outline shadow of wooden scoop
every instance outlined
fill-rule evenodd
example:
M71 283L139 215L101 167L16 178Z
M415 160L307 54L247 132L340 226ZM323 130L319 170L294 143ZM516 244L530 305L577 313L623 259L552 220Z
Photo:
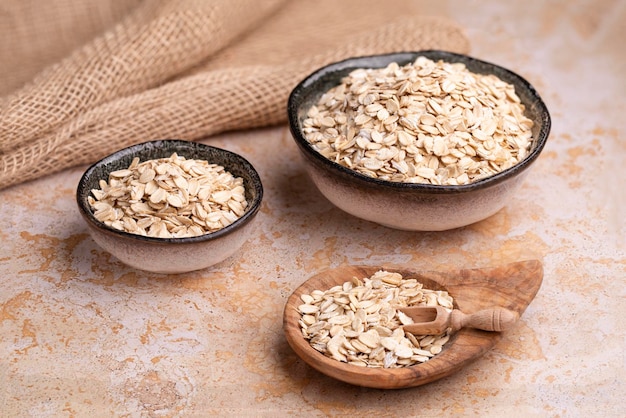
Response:
M504 331L512 327L519 318L519 314L513 311L500 307L484 309L472 314L466 314L457 309L452 310L451 312L440 306L416 306L412 307L396 308L405 314L413 320L414 324L408 324L403 326L404 331L416 335L438 335L443 333L449 328L454 332L465 327L488 331Z

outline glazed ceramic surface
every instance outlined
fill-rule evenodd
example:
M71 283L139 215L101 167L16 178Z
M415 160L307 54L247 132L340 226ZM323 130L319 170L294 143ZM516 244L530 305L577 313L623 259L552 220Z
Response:
M122 262L138 269L160 273L181 273L205 268L220 262L232 255L240 248L249 236L251 222L256 215L262 201L263 189L259 175L251 164L241 156L226 150L205 145L200 143L177 140L160 140L139 144L119 151L99 161L86 170L79 183L76 196L79 209L89 228L90 233L95 242ZM128 167L135 156L142 161L168 157L174 152L188 159L200 159L221 165L235 176L243 178L248 206L243 216L230 225L218 231L200 236L183 238L164 238L148 237L129 233L112 228L95 219L87 199L93 189L98 189L100 180L107 180L110 172Z
M316 71L302 81L291 93L288 103L288 115L291 133L301 152L307 172L320 192L335 205L349 214L396 229L434 231L451 229L468 225L487 218L502 209L516 191L526 176L528 169L541 153L547 141L551 125L550 115L543 101L532 85L518 75L502 67L463 55L431 50L427 51L389 54L354 58L332 64ZM534 123L532 131L534 140L528 156L515 166L494 175L469 184L457 186L403 183L392 182L371 178L329 160L313 149L304 136L301 126L309 108L317 102L321 95L336 85L353 70L359 68L382 68L393 62L403 65L414 61L420 55L430 59L464 63L471 72L493 74L515 86L516 92L526 108L526 114Z

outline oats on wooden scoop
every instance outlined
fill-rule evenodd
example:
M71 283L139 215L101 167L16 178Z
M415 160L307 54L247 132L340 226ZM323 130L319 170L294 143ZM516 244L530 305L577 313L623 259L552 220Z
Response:
M405 279L400 274L381 270L368 278L351 280L325 291L317 290L301 296L303 302L298 309L301 315L300 325L303 336L307 339L312 347L327 356L336 360L359 366L392 368L409 366L424 362L440 352L449 338L448 332L438 335L424 335L418 336L405 332L401 326L412 323L412 319L395 308L397 307L412 306L442 306L447 309L453 309L453 299L447 292L426 289L415 279Z

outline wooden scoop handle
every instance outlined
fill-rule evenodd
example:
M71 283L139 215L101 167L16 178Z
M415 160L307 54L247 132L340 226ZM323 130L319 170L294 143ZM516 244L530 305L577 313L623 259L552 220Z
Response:
M452 331L456 331L464 327L468 327L488 331L505 331L515 324L519 317L517 313L504 308L491 308L482 310L472 314L466 314L458 310L453 310L450 319L450 325Z

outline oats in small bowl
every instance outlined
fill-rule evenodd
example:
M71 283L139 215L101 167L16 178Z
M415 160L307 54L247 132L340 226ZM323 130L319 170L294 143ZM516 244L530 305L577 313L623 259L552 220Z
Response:
M547 108L533 87L520 76L502 67L466 56L440 51L421 51L354 58L328 65L316 71L294 88L288 100L288 117L292 135L301 152L308 173L321 193L339 208L355 216L397 229L414 230L445 230L468 225L493 215L511 199L545 145L550 129L550 118Z
M77 201L81 214L86 221L93 239L103 248L123 262L138 269L162 273L179 273L201 269L215 264L234 254L244 243L250 231L250 225L260 206L263 190L258 174L251 164L242 157L229 151L194 142L175 140L161 140L148 142L123 149L97 162L84 173L77 190Z

